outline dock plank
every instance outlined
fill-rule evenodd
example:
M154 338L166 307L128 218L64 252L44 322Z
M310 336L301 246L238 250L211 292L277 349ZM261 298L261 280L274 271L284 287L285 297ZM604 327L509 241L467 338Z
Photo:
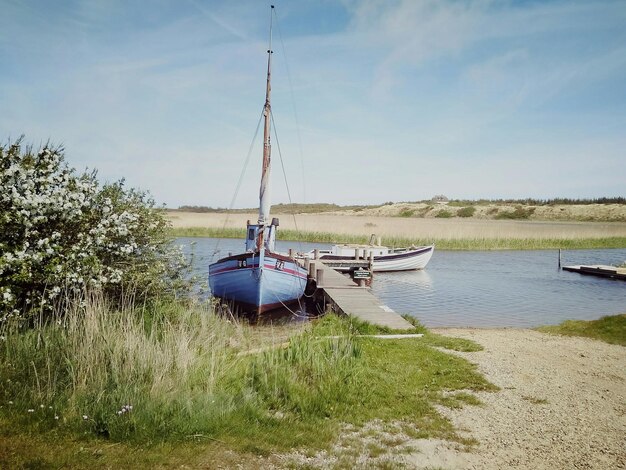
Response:
M368 289L359 287L348 277L327 266L323 262L316 260L316 269L323 269L323 282L317 287L324 292L326 299L338 313L345 314L376 325L397 329L409 329L413 327L410 323L388 307L383 305Z
M580 274L591 275L615 279L626 280L626 269L603 265L592 265L588 266L582 265L576 265L572 266L563 266L562 269L571 272L576 272Z

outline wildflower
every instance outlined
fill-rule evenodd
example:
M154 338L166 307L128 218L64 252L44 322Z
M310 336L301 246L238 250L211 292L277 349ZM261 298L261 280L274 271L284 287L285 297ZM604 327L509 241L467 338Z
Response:
M59 418L58 414L57 416L56 414L54 417L55 420L58 420Z
M89 419L88 415L84 415L82 416L83 420L87 420Z
M28 409L27 412L29 413L33 413L34 411L34 409Z
M124 405L118 412L117 410L117 415L120 416L131 411L133 407L132 406L127 404L128 405Z

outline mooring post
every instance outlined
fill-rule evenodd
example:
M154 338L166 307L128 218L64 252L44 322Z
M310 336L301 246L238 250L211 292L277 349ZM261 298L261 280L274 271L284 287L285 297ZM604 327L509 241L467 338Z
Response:
M355 248L355 260L359 260L360 254L360 250L359 248Z
M317 287L323 287L324 281L324 269L322 268L316 270L316 274L317 278L316 279L317 283Z
M561 257L562 257L561 249L559 247L558 254L559 254L558 265L559 269L560 269L562 265L562 261Z
M314 259L319 259L319 249L315 249L314 252Z
M309 271L310 260L309 258L305 258L304 261L304 266L305 270Z
M315 278L316 272L316 263L312 262L310 262L309 265L309 277L312 279L317 279Z
M289 248L289 256L290 258L294 258L294 252L293 248Z
M374 256L373 252L370 252L369 257L369 268L370 272L373 272L373 264Z

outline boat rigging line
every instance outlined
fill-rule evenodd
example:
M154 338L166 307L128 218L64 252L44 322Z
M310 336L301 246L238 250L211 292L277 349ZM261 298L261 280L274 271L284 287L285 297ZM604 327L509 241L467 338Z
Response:
M233 195L222 227L222 233L224 232L230 216L230 214L233 208L244 178L252 153L258 134L263 117L265 107L263 107L257 123L256 129L248 150L246 158ZM211 262L219 251L219 247L221 240L219 236L211 257Z
M277 128L275 122L273 113L270 113L274 135L281 165L284 180L287 192L289 203L293 205L292 199L285 168L280 145L278 138L277 132ZM296 217L294 212L290 215L292 215L296 231L299 236L300 232L298 225ZM298 244L300 249L299 252L304 252L301 240L298 240Z

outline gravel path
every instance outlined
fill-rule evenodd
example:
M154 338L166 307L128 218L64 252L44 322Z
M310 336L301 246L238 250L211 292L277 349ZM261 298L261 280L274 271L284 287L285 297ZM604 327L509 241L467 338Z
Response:
M415 441L411 444L420 451L407 456L406 464L412 468L495 469L626 469L626 348L584 338L553 336L530 330L516 329L440 329L435 331L445 335L474 340L485 347L484 351L458 354L476 364L487 379L502 389L498 392L482 392L477 395L485 406L467 406L460 410L440 409L463 433L464 437L476 439L479 443L472 452L465 452L457 445L441 441Z

